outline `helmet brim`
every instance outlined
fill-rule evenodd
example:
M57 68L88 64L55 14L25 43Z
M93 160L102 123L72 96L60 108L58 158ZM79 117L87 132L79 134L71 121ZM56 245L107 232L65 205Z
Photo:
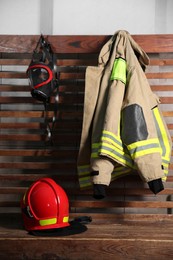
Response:
M49 229L41 230L35 230L29 231L29 233L30 235L46 237L51 237L68 236L78 234L85 232L87 229L87 227L83 224L76 221L73 221L69 222L70 225L66 227L60 228Z

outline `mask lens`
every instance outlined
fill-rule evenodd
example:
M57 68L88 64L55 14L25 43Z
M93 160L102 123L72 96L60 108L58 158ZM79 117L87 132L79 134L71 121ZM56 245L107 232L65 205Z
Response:
M49 74L47 70L43 68L31 68L33 69L29 69L29 74L30 84L34 87L38 85L43 83L49 79Z

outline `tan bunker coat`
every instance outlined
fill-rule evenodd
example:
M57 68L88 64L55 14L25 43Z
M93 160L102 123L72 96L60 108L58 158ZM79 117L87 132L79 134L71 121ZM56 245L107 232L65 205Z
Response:
M86 72L85 95L82 133L78 159L78 166L79 180L81 188L85 188L93 184L98 184L109 185L111 180L128 173L132 171L137 171L144 182L149 183L156 180L166 180L171 153L171 139L165 123L158 106L159 100L157 96L152 92L144 72L146 67L149 63L149 59L147 55L126 31L117 31L103 47L99 56L98 66L88 66Z

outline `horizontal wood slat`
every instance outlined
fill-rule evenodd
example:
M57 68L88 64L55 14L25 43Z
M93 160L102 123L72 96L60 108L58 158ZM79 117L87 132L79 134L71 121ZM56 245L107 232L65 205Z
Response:
M47 176L51 177L63 186L69 196L71 215L73 217L89 214L93 217L95 222L114 223L118 220L131 219L145 220L150 219L161 219L172 220L173 196L173 161L171 161L169 174L163 191L156 196L152 194L146 185L141 181L139 177L133 174L114 181L107 190L107 198L102 201L95 201L92 196L93 190L79 190L76 164L79 146L82 123L85 82L85 72L87 66L97 66L99 52L104 43L109 39L110 35L96 36L47 36L57 55L57 64L60 72L59 103L53 135L54 145L50 146L47 142L43 104L31 98L26 71L31 59L31 55L39 37L38 35L32 36L26 35L20 36L0 35L0 154L0 212L8 210L20 212L20 200L31 183L39 178ZM172 55L173 49L173 35L133 35L134 38L147 53L150 58L150 64L147 70L146 75L150 83L152 90L158 94L161 102L161 108L173 139L173 112L172 108L173 98L173 59ZM54 113L54 96L46 114L50 124Z
M44 118L44 111L14 111L8 110L10 111L0 111L0 116L3 117L14 117L14 116L18 118L18 117L37 118ZM68 119L70 120L71 119L77 118L81 119L80 116L82 116L82 112L80 111L63 111L61 114L61 118ZM53 110L52 112L48 112L48 117L52 118L52 117L54 114ZM69 119L68 117L69 114ZM169 113L168 111L167 113ZM171 111L170 113L172 113Z
M131 207L138 208L173 208L173 202L169 201L165 202L166 201L156 201L158 202L152 201L130 201L105 201L107 202L101 201L81 201L77 200L79 201L72 201L70 206L78 208L80 207L93 208L120 208L118 207L127 208Z
M160 202L162 201L156 202L138 201L127 201L125 202L121 201L107 202L109 201L104 202L96 201L81 201L78 200L74 201L70 201L70 204L72 208L78 208L82 207L89 208L110 208L108 209L115 208L155 208L153 209L160 208L167 208L165 209L172 208L173 206L173 202ZM21 204L17 201L7 201L3 202L0 202L0 206L3 207L5 206L10 207L19 207L20 205Z
M38 150L33 149L29 149L25 150L21 149L21 150L15 149L11 150L13 149L0 150L0 156L23 156L21 157L28 156L41 156L46 157L44 156L53 157L64 157L69 156L70 158L77 155L77 151L73 150L75 149L69 150L69 147L67 151L67 149L65 150L60 149L58 150L55 149L51 150L45 149L41 150L37 149Z
M173 91L173 85L151 85L152 90L155 91Z
M93 54L92 56L87 55L87 58L83 59L79 59L79 56L76 56L76 59L57 59L57 65L66 68L66 66L73 66L74 64L74 63L79 66L87 66L92 64L93 65L97 65L97 59L93 59ZM10 65L19 66L23 65L28 66L30 62L30 58L32 57L27 58L29 59L12 59L14 58L4 59L2 58L0 61L0 65ZM160 58L156 59L150 59L150 65L155 66L169 66L173 65L173 59L165 59ZM59 55L61 54L57 54L57 58L59 58Z
M171 72L163 72L165 73L160 72L158 73L146 73L147 78L150 79L172 79L173 77L173 73Z
M80 35L76 35L74 36L47 36L48 41L52 44L54 51L58 53L98 53L105 42L106 43L111 36L103 35L95 35L90 36ZM7 35L0 35L0 52L23 53L32 53L35 47L40 36L39 35L35 36L27 35L13 35L15 36ZM164 35L161 34L157 35L133 35L134 40L137 41L140 46L148 53L165 53L173 52L172 39L172 35L170 34Z
M53 162L49 161L51 162L36 162L38 163L30 162L14 162L0 163L0 168L5 169L3 168L10 169L37 169L41 171L43 169L49 169L47 170L56 169L63 170L65 167L66 171L67 169L71 170L74 169L75 165L75 161L74 163L69 162L63 163L65 162L56 162L58 163Z
M133 188L135 189L126 188L125 192L124 190L120 188L116 188L116 190L112 189L111 189L106 193L110 196L115 196L122 195L130 197L131 196L135 197L142 196L151 196L151 191L150 191L146 188L141 189ZM27 188L28 187L24 187L16 186L14 187L1 187L0 192L0 194L23 194L26 192ZM36 180L41 177L46 177L46 175L44 174L35 174L31 174L25 177L24 179L23 175L20 175L16 176L20 179L17 180L25 181L27 185L29 180L31 182L33 182L35 180ZM68 190L68 195L81 195L81 193L80 189L75 188L74 190L70 190L70 187ZM160 195L173 195L173 188L165 188L161 193ZM0 180L6 180L8 179L13 180L13 179L7 176L0 175ZM83 191L83 199L85 196L92 196L92 194L91 190L84 193ZM72 181L76 181L75 176L71 176L70 180ZM86 206L81 203L81 207ZM136 207L136 204L134 204L134 207ZM92 205L89 207L93 207ZM16 180L18 178L14 179ZM62 180L62 175L61 178Z
M101 224L117 224L118 222L118 226L121 222L124 225L124 223L128 224L131 226L133 222L138 223L143 223L141 224L145 226L146 229L147 223L153 223L153 225L157 224L155 223L161 221L162 225L166 223L172 223L173 219L173 215L169 214L162 214L161 218L160 220L160 216L157 214L127 214L115 214L102 212L102 214L94 213L90 213L91 218L92 217L94 225L96 223L96 224L100 223ZM78 216L84 216L87 214L85 213L78 213ZM71 217L73 218L77 216L76 215L75 213L71 213ZM96 220L98 221L95 222L95 219ZM126 225L124 226L126 227L128 226ZM128 232L128 236L129 238L129 234ZM133 221L132 223L130 222Z
M150 65L155 66L172 66L173 64L173 59L165 59L159 58L161 59L150 59Z

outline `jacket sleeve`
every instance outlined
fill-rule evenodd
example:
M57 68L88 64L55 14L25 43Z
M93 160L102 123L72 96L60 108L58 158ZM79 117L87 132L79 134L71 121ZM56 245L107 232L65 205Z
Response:
M121 133L122 141L126 146L128 150L130 155L134 162L141 177L145 182L149 182L160 179L165 178L164 166L163 159L163 147L160 142L158 133L161 129L157 131L158 125L159 114L158 113L158 103L155 95L151 90L146 78L141 68L137 65L135 69L131 72L131 76L128 84L125 99L125 105L122 110L121 124L122 126ZM170 143L168 146L168 134L165 129L162 120L162 131L164 131L164 134L160 134L164 140L162 138L162 142L166 141L164 149L167 149L167 163L170 158ZM159 123L161 125L161 118Z
M126 155L123 149L123 145L120 138L120 123L121 109L123 101L125 91L126 75L126 61L120 57L115 59L113 65L111 72L107 69L104 74L102 82L94 118L92 132L92 142L91 163L91 167L92 171L99 173L92 178L94 184L100 184L109 185L112 177L112 173L114 169L115 164L120 163L120 165L131 166L132 161L129 155ZM120 177L121 173L124 175L123 171L120 172L114 175Z
M91 138L92 122L96 105L98 97L99 90L100 84L100 79L102 72L103 68L101 67L88 66L86 71L85 78L85 95L84 99L83 118L83 119L80 144L77 161L77 165L79 178L79 183L81 188L85 188L90 186L92 185L90 175L91 170L90 166L91 146Z

